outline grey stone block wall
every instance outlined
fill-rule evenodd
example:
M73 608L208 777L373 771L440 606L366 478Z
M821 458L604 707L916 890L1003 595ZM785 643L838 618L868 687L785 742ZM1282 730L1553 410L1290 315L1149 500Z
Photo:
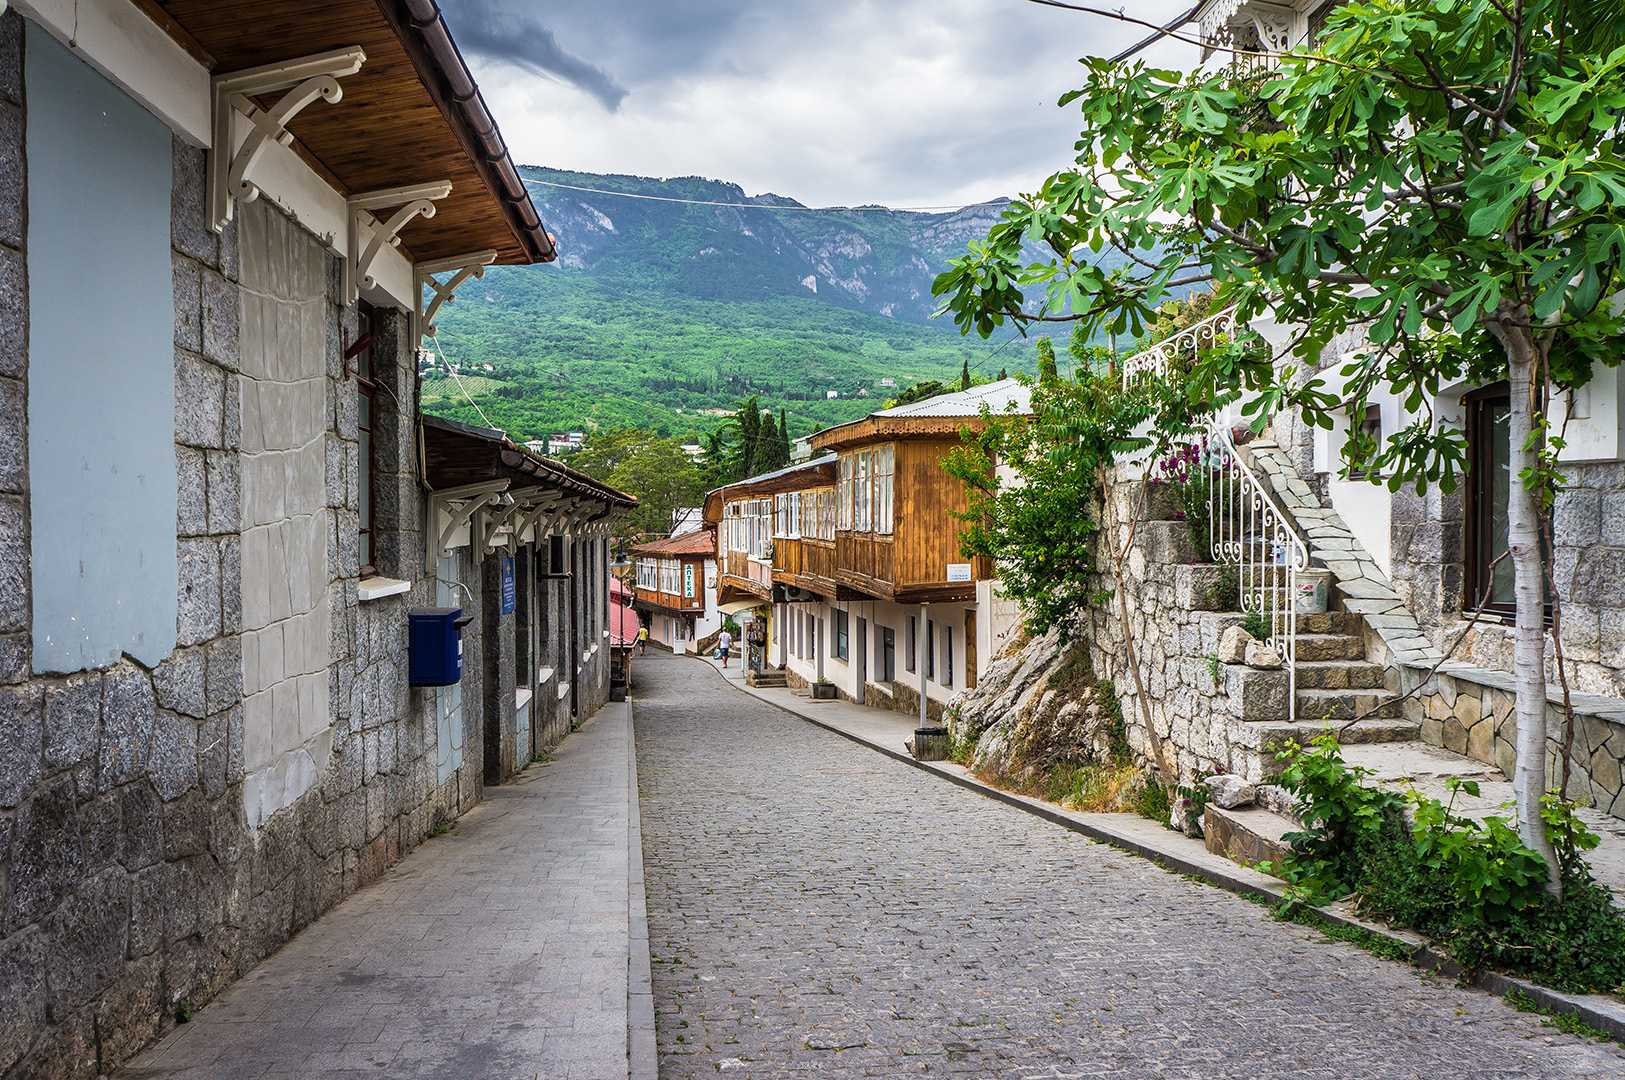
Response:
M48 677L31 676L27 431L26 103L22 92L22 19L13 11L0 16L0 718L0 1053L0 1078L109 1074L174 1024L178 1003L204 1004L324 911L384 871L443 820L463 814L481 799L486 775L484 687L499 675L511 704L513 663L485 660L481 585L468 549L457 553L472 594L463 688L464 762L442 785L438 779L436 692L407 686L407 611L436 603L433 576L424 570L424 502L416 465L417 370L404 312L380 310L376 322L376 568L411 585L404 594L363 602L358 589L359 452L354 381L345 377L342 350L355 335L357 310L339 295L338 259L326 252L299 297L299 327L269 351L261 319L293 265L265 266L266 246L243 233L250 218L308 252L314 239L262 199L216 235L205 223L205 154L179 141L174 144L171 220L176 400L172 418L178 478L179 648L152 669L126 659L103 670ZM329 749L285 804L250 822L246 745L260 721L291 709L318 725ZM248 712L269 643L256 636L251 655L244 611L254 613L256 635L287 617L264 618L270 601L245 596L245 563L250 584L309 590L296 640L311 695ZM244 552L253 527L311 521L287 566L321 574L266 582L263 551ZM580 576L547 582L552 639L542 649L566 679L567 591L588 584ZM281 514L246 466L270 451L288 458ZM607 650L600 649L580 681L582 719L607 698ZM569 730L570 703L554 699L537 743L545 749ZM579 596L581 617L603 626L599 611ZM296 414L310 430L278 428Z
M415 362L401 329L390 340L389 386L402 404L379 437L386 461L379 481L394 492L381 512L393 567L415 584L409 594L361 605L355 575L354 386L341 379L341 330L355 315L328 292L321 336L325 371L321 473L334 550L320 603L328 622L326 675L334 752L312 788L253 832L245 816L242 531L242 262L236 222L218 236L204 222L204 154L177 141L174 153L172 224L176 405L173 422L179 485L176 528L180 554L179 649L151 670L127 660L103 670L43 679L30 676L26 429L27 330L21 19L13 12L0 17L0 716L0 919L0 1076L93 1076L111 1071L175 1023L176 1003L201 1004L424 837L438 818L459 815L480 798L481 754L471 748L466 769L443 788L436 781L432 695L405 685L406 609L434 602L432 584L422 572L422 506L414 475L411 412L416 406ZM479 724L479 664L470 673L468 723ZM403 313L385 314L386 325L404 326ZM336 261L329 257L324 271L336 282Z

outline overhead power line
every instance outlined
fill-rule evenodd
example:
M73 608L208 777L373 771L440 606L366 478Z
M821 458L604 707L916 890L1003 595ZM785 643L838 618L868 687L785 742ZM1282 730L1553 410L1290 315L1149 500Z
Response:
M797 205L782 205L763 203L710 201L651 195L603 189L525 178L523 183L541 185L594 194L618 196L627 198L702 206L809 212L908 212L959 211L971 206L994 205L990 202L956 205L889 207L885 206L831 207L822 208Z

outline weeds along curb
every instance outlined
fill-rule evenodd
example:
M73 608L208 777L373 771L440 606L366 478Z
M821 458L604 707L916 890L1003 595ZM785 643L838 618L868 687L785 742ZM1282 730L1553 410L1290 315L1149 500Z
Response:
M1134 855L1146 858L1162 868L1242 896L1285 906L1290 916L1309 916L1325 924L1380 939L1407 953L1414 967L1463 982L1462 967L1432 945L1399 934L1389 928L1328 909L1307 906L1289 898L1284 888L1249 881L1219 869L1194 862L1176 852L1162 849L1139 838L1072 817L1047 804L948 771L781 704L744 687L735 687L763 704L956 785ZM1499 998L1513 992L1534 1003L1537 1012L1572 1017L1600 1033L1625 1044L1625 1004L1609 1002L1598 995L1580 996L1562 993L1521 978L1493 972L1480 972L1464 982ZM1294 920L1312 926L1309 917Z

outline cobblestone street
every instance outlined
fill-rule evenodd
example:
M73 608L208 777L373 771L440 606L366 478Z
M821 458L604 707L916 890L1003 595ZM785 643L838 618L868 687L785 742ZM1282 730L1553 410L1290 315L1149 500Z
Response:
M1265 910L893 761L738 692L698 660L653 656L638 661L635 720L661 1077L733 1077L952 1075L1007 1078L1492 1078L1621 1077L1625 1058L1619 1048L1565 1036L1493 998L1268 918Z

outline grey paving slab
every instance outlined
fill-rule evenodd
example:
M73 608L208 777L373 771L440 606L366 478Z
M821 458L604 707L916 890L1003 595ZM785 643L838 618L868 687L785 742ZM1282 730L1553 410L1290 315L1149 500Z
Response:
M1563 1035L1491 997L1269 919L1261 908L880 755L730 688L704 661L652 656L640 662L635 718L654 995L661 1077L966 1076L997 1078L1504 1078L1625 1076L1625 1051Z
M376 882L339 905L131 1064L120 1076L174 1080L333 1077L588 1080L627 1080L631 877L637 864L636 777L629 708L613 703L555 750L553 762L533 765L460 820L454 832L428 841Z

